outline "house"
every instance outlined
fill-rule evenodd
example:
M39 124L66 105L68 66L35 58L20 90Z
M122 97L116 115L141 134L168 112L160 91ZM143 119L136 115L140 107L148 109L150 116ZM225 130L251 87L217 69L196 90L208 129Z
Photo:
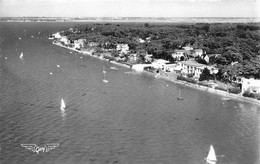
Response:
M203 54L203 50L201 49L195 49L194 52L193 56L195 57L199 56L202 56Z
M151 64L134 64L132 67L132 69L138 71L139 72L141 72L145 69L143 68L149 67L153 67L153 65Z
M168 72L175 72L173 71L177 72L176 71L177 64L168 64L165 66L165 70Z
M116 49L117 51L121 51L121 53L126 53L124 54L128 53L129 49L129 48L128 44L117 44L117 48Z
M153 59L153 55L151 54L146 54L144 58L145 58L145 62L149 62L152 63Z
M209 56L206 54L205 54L201 56L203 60L204 59L206 62L207 63L209 63Z
M190 55L191 51L189 50L175 50L173 54L172 55L173 58L179 60L181 60L182 56L184 58L188 55Z
M242 95L245 91L249 91L251 93L256 93L260 94L260 80L257 80L252 78L250 79L242 78L241 81L242 87L241 91Z
M137 61L138 57L138 55L136 54L130 54L128 58L129 58L129 61Z
M190 51L193 50L193 47L187 46L183 47L181 47L185 50L186 50Z
M66 36L61 36L60 41L61 42L65 44L66 45L68 45L70 42Z
M189 74L193 74L194 79L195 78L199 78L204 69L204 68L208 68L209 69L211 74L216 74L218 71L218 69L212 66L210 66L198 63L196 61L192 60L187 60L189 61L182 61L178 62L179 69L180 67L181 69L181 73L185 75Z
M154 60L154 62L152 64L153 67L159 69L165 70L166 64L171 62L169 62L169 61L161 59L156 59L158 60Z
M84 48L84 46L86 39L77 39L79 40L74 40L74 47L77 49L81 49L83 46Z
M53 37L56 39L60 39L61 37L60 33L58 32L54 34L53 33Z
M88 42L88 44L87 45L91 47L95 47L99 45L99 43L97 42Z
M146 41L140 38L139 39L138 41L141 43L144 43Z

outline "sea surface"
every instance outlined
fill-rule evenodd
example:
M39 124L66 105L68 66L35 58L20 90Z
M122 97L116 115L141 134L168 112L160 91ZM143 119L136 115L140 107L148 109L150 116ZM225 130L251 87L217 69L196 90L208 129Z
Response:
M221 96L172 83L161 79L157 79L150 75L137 73L127 68L122 67L65 49L52 44L52 40L47 39L49 35L58 31L69 29L78 23L18 23L0 22L0 148L0 164L35 164L39 163L46 164L168 164L202 164L212 144L218 157L218 164L259 164L259 106L237 100L223 101ZM59 143L58 147L48 152L33 152L21 146L21 144L35 144L41 147L50 143ZM67 107L64 111L60 110L60 102L63 97ZM108 83L103 83L103 66L105 67ZM179 89L184 100L177 100ZM118 70L110 69L117 66ZM23 59L18 58L23 53Z

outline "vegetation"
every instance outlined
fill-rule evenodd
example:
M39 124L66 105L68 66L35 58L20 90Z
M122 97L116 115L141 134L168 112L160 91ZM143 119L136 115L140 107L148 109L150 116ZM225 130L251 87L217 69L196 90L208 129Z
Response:
M228 88L228 92L230 93L239 94L241 91L242 90L238 87L234 87L232 88Z
M245 91L243 94L244 97L256 98L256 99L260 100L260 95L258 94L252 93L249 91Z
M201 74L199 80L199 81L208 80L213 80L214 78L214 77L210 72L210 71L207 67L205 68L204 69Z
M140 50L144 50L150 54L152 54L154 58L160 58L174 61L171 55L175 49L179 49L190 44L195 48L201 48L208 54L220 54L210 58L210 64L215 64L219 67L219 71L216 77L218 79L227 82L231 81L238 76L260 78L260 31L259 24L255 23L241 24L233 24L227 23L221 24L217 23L213 24L202 23L194 24L169 24L135 23L123 23L119 24L115 23L100 23L98 24L93 24L79 25L70 30L64 32L63 34L67 36L71 40L83 38L87 40L87 42L96 42L100 43L99 46L105 49L112 49L116 48L116 44L121 43L128 44L131 52L135 53Z
M223 87L219 86L215 86L215 89L225 91L227 91L227 89Z

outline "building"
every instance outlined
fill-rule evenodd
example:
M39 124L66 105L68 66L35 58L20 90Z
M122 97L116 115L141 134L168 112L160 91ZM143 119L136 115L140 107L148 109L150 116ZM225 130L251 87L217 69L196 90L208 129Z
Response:
M177 64L168 64L165 66L165 70L166 72L174 72L174 71L177 72L178 70L177 70L178 68L177 68ZM177 68L177 69L176 68Z
M183 60L187 55L190 55L191 51L189 50L175 50L173 54L172 55L173 58L178 60L182 60L181 59L183 56Z
M84 46L86 39L77 39L79 40L74 40L74 47L77 49L81 49L83 46L84 48Z
M54 34L53 33L53 37L56 39L60 39L61 37L60 33L58 32Z
M146 54L144 58L145 58L145 62L147 62L152 63L153 59L153 55L151 54Z
M195 49L194 52L193 56L195 57L199 56L202 56L203 54L203 50L201 49Z
M166 67L166 64L171 62L169 62L169 61L161 59L157 59L156 61L155 59L153 63L152 61L152 65L154 68L161 69L164 71Z
M209 69L211 74L216 74L218 71L218 69L212 66L210 66L198 63L196 61L192 60L187 60L189 61L182 61L178 62L179 69L180 67L181 69L181 73L185 75L189 74L193 74L194 79L195 78L199 78L204 69L207 68Z
M201 56L203 58L201 59L205 59L203 60L207 63L209 63L209 56L206 54L205 54Z
M126 53L124 54L128 53L129 49L129 48L128 44L117 44L117 48L116 49L117 51L121 51L121 53Z
M137 61L138 59L138 55L136 54L130 54L128 58L129 58L129 61Z
M66 45L68 45L70 42L66 36L61 36L60 41L61 42L65 44Z
M153 65L151 64L134 64L132 67L133 70L140 72L144 71L144 68L147 67L153 67Z
M89 42L87 45L91 47L96 47L100 44L97 42Z
M260 94L260 80L257 80L252 78L250 79L242 78L241 81L242 87L241 91L242 95L245 91L249 91L251 93L255 93Z
M181 47L185 50L186 50L190 51L193 50L193 47L187 46L183 47Z

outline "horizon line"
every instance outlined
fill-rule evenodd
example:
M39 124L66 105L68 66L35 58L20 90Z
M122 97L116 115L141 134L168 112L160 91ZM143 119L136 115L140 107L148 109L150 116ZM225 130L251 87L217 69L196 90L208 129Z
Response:
M190 16L192 17L180 17L160 16L156 17L150 16L122 16L124 17L116 16L112 17L114 16L0 16L0 18L22 18L29 17L40 18L38 17L43 18L260 18L260 16L253 16L255 17L247 16L249 17L243 16L245 17L237 16L233 16L231 17L232 16L227 17L221 16L223 17L219 16L205 17Z

